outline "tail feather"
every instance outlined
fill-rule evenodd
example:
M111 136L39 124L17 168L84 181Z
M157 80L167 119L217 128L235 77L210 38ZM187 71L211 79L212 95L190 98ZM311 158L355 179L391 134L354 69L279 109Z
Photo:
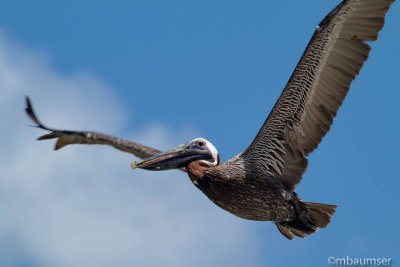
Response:
M326 228L329 223L331 219L331 215L332 215L336 212L335 209L339 206L326 204L308 202L304 202L304 203L310 210L312 219L314 220L317 227L322 228Z
M318 231L319 228L325 228L329 223L331 219L331 215L335 214L336 205L323 204L319 203L305 202L300 202L304 205L305 211L296 211L297 215L297 218L291 221L277 222L276 223L278 229L283 235L289 239L294 239L293 235L304 238L308 235L313 234Z
M291 228L290 231L295 235L302 238L305 238L306 236L305 232L302 232L302 231L295 228Z
M279 223L276 223L276 225L281 234L283 235L287 238L291 240L295 239L294 238L290 229L289 228L284 226Z

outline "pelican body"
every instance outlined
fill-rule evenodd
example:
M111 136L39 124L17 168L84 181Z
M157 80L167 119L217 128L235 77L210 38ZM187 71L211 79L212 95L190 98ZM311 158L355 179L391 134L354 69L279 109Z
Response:
M328 131L353 81L358 74L369 54L370 47L366 42L375 41L385 22L385 16L394 0L345 0L329 13L318 26L296 68L279 98L251 145L243 152L222 164L216 148L208 141L202 138L198 138L165 152L133 142L104 134L90 131L68 131L49 128L43 125L34 113L30 99L26 99L26 112L39 128L50 131L47 135L40 136L39 140L57 138L55 150L70 144L106 144L139 157L143 160L132 163L131 167L155 171L178 169L187 172L194 185L219 207L243 219L262 221L273 221L284 236L293 240L293 235L305 237L328 225L337 206L310 202L303 202L295 192L295 186L300 182L308 164L307 156L314 151Z
M244 219L262 221L274 221L281 233L290 239L293 239L292 233L300 237L304 237L315 232L318 228L326 227L330 220L330 215L334 213L337 206L317 203L302 202L295 192L289 189L278 179L274 177L273 173L267 171L261 176L251 164L246 164L243 153L220 165L220 157L214 146L208 141L202 138L197 138L178 147L137 162L132 162L132 168L140 168L148 170L158 171L185 167L192 182L198 188L212 201L221 208L235 215Z

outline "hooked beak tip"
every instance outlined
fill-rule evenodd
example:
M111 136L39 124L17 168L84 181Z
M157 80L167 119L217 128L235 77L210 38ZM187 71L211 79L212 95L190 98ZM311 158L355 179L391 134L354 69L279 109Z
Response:
M136 161L134 161L131 163L131 167L133 170L136 169L137 166Z

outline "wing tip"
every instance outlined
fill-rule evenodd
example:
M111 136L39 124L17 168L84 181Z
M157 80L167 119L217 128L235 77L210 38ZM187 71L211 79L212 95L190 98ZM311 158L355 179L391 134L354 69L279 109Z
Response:
M48 128L44 126L40 121L36 115L34 111L33 106L29 97L30 96L25 96L25 99L26 105L25 109L24 109L26 113L30 118L36 125L34 126L40 128L48 130L46 129Z
M25 100L26 104L25 109L24 109L26 113L36 125L40 125L40 123L36 116L35 116L30 99L28 96L25 96Z

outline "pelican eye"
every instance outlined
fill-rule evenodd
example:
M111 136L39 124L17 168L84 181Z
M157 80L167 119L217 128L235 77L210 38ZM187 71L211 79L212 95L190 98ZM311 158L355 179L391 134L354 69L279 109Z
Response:
M201 140L196 143L201 147L205 146L205 142Z

